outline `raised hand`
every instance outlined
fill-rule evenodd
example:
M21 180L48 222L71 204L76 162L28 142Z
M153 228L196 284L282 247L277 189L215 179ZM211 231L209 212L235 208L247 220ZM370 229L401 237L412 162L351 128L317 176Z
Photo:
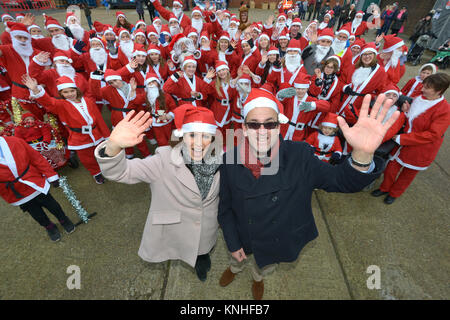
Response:
M215 76L215 72L214 68L210 68L207 73L206 78L209 79L213 79Z
M23 24L27 26L30 26L34 24L35 22L35 18L33 14L29 13L27 13L22 21Z
M173 69L174 67L174 62L173 64L172 60L168 59L167 62L167 66L168 64L169 69Z
M40 52L35 56L36 60L37 60L41 63L47 63L50 57L50 54L51 53L42 51Z
M133 78L131 78L129 83L130 85L131 90L134 91L136 90L137 86L136 80L133 76Z
M138 67L138 63L136 59L137 58L133 58L133 60L132 58L129 64L132 69L136 69Z
M320 69L318 68L317 67L314 71L317 78L320 79L322 77L322 73Z
M32 90L34 94L39 92L37 80L33 78L30 77L29 74L23 74L21 79L23 84L28 87L28 89Z
M369 163L372 159L375 151L381 143L387 131L397 119L400 113L397 110L384 125L382 122L389 109L393 105L393 101L389 99L383 103L385 99L385 95L381 94L377 98L375 103L371 110L370 115L368 114L371 97L370 95L365 95L358 120L354 126L350 128L342 117L338 116L338 122L346 140L353 148L352 156L354 160L363 163ZM377 115L381 106L382 109L379 115Z
M251 72L248 66L247 65L243 65L242 68L243 73L246 74L250 75Z
M376 37L375 41L376 43L380 43L381 41L381 39L382 41L384 37L384 33L380 34L380 35Z
M236 50L237 45L237 41L233 40L231 40L230 43L234 50L235 48Z
M268 57L267 52L266 52L262 54L261 61L261 65L263 65L268 61Z
M114 156L118 154L121 149L134 146L142 142L145 135L145 130L150 127L152 123L152 119L150 113L142 111L135 115L135 111L133 110L126 115L126 117L117 124L112 131L107 143L105 153L110 156Z
M266 25L269 26L271 26L273 23L274 19L274 15L270 15L266 21Z

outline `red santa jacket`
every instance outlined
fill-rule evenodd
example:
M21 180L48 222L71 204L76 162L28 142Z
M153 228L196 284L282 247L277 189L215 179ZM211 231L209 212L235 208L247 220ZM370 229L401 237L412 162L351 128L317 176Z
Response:
M403 166L415 170L425 170L434 160L443 142L445 133L450 123L450 106L443 96L438 99L430 101L421 96L417 96L414 100L407 114L406 123L404 133L399 135L399 140L396 141L401 145L392 151L390 159L395 160Z
M3 31L0 37L0 41L2 45L7 45L12 43L12 41L11 37L10 32L5 30L4 33Z
M172 12L163 7L159 1L158 0L154 0L152 1L151 1L156 10L161 16L163 18L167 21L169 21L170 17L170 16ZM183 13L182 13L180 17L178 19L180 26L183 30L187 30L191 25L191 20L188 16Z
M24 140L28 143L32 143L35 141L42 141L48 144L51 142L52 138L51 133L51 129L50 125L42 122L36 121L35 125L31 127L25 127L22 125L17 126L14 131L14 136L15 136Z
M306 142L315 148L315 154L321 161L328 162L330 159L332 154L335 152L342 154L342 147L339 138L335 135L331 136L327 136L318 131L315 131L307 137Z
M55 47L52 41L52 37L46 37L44 38L36 39L32 38L32 44L33 48L35 48L41 51L49 52L50 54L50 58L53 59L54 54L58 51L62 51L66 52L69 57L73 60L75 59L77 54L78 55L82 53L81 52L77 52L73 47L77 42L78 41L71 38L69 38L71 42L71 48L68 50L62 50ZM83 49L84 52L86 50L89 51L89 41L87 41L86 45Z
M240 58L236 51L236 50L231 51L231 52L227 51L227 52L221 54L216 50L212 50L211 53L214 57L214 61L220 60L228 63L228 67L230 68L230 74L233 79L237 76L237 72L240 62Z
M173 112L177 105L174 100L170 95L164 95L164 105L161 105L160 100L156 98L155 104L152 106L147 103L145 94L138 94L134 100L133 103L137 105L145 105L144 110L150 112L153 120L152 125L152 130L158 130L162 128L166 130L172 129L173 121L175 116ZM164 122L159 120L158 117L161 113L159 112L168 114L172 116L171 120Z
M42 193L47 194L49 189L49 183L58 180L58 176L46 159L23 140L15 137L0 137L0 146L3 156L0 160L0 195L6 202L16 206L26 203Z
M406 96L414 98L420 95L421 95L423 86L422 81L419 76L416 76L416 77L409 80L401 90L402 94Z
M216 50L210 49L207 50L204 49L200 50L201 54L200 58L197 61L197 69L196 71L199 76L204 77L208 71L209 68L214 68L217 59L217 55Z
M220 88L220 94L216 91L215 80L212 80L209 84L211 93L208 100L208 104L213 112L215 117L216 123L220 128L230 123L232 116L232 106L234 105L237 94L236 89L231 87L230 84L222 85Z
M351 30L351 34L353 34L356 36L354 37L359 37L365 33L368 29L366 21L361 21L360 25L354 30L352 30L352 22L349 22L345 24L340 28L343 29L349 29Z
M354 66L352 62L352 58L353 58L350 47L347 47L340 56L341 58L341 65L340 70L338 74L341 81L345 84L351 82L351 74L352 74L354 70Z
M78 56L74 61L72 65L77 69L78 68L74 66L77 65L84 70L85 70L86 74L89 75L93 72L97 70L101 70L104 72L107 70L105 69L111 69L116 70L120 68L121 68L121 66L118 60L110 56L107 51L106 60L106 64L105 62L102 69L100 67L100 66L95 63L91 58L89 52L82 53L84 54Z
M378 60L380 64L384 69L387 75L388 81L389 81L396 85L398 84L404 74L406 69L405 65L400 65L399 61L397 65L398 66L394 67L388 62L385 66L382 59L378 59Z
M333 82L328 90L325 95L324 89L325 85L325 81L322 81L322 84L319 86L316 85L317 76L315 74L312 78L310 87L309 88L309 92L312 96L316 97L321 100L326 100L330 102L330 112L335 113L337 112L341 100L342 88L344 84L337 75L335 76ZM323 78L323 72L322 75Z
M132 68L131 68L129 64L126 65L120 69L118 71L124 81L128 82L134 77L136 81L137 85L137 88L136 93L139 94L144 94L145 82L146 75L150 68L147 64L146 69L146 71L138 71Z
M293 73L289 72L286 67L284 67L277 69L273 69L273 70L267 78L266 81L272 83L275 87L277 92L278 91L287 88L292 87L295 80L299 72L303 72L303 73L307 74L306 68L305 68L302 63L299 68Z
M45 70L44 66L37 64L34 58L30 64L29 73L32 78L36 78L39 83L45 85L46 91L53 97L59 97L58 90L56 84L56 80L61 77L58 73L56 69L49 69ZM89 86L88 82L84 76L76 72L74 79L76 85L84 95L85 97L94 98Z
M163 91L168 94L169 94L177 101L178 105L186 103L190 103L195 106L199 106L208 107L206 102L208 95L212 93L209 85L196 75L195 74L191 82L184 72L183 77L177 78L178 73L175 73L167 79L163 86ZM192 91L200 93L200 97L196 98L191 97L191 93Z
M290 123L284 124L281 125L280 132L284 140L303 141L312 132L311 128L308 128L308 124L317 116L318 112L325 113L329 111L330 103L324 100L319 100L306 94L300 101L297 96L283 100L282 103L284 107L284 115L289 119ZM299 111L299 104L302 102L312 102L316 109L309 112Z
M257 46L253 46L250 53L242 57L242 60L240 61L240 65L247 65L249 68L251 72L255 73L257 65L258 65L261 59L261 56Z
M352 124L356 123L356 118L353 111L358 114L361 107L364 95L369 94L378 95L383 92L385 85L387 85L387 76L383 68L378 63L373 69L369 75L361 84L357 86L353 82L343 87L343 92L348 85L354 92L358 93L355 95L351 95L343 94L342 102L339 107L338 114L345 118L348 123Z
M170 75L171 76L175 71L176 69L175 66L173 70L170 70L169 66L165 63L166 64L162 65L159 63L156 65L151 65L151 66L161 82L162 83L164 83Z
M41 88L40 92L36 95L31 95L31 97L37 100L47 111L57 115L60 120L68 129L69 134L68 141L68 150L76 150L85 149L97 145L110 135L110 131L106 125L98 108L93 99L87 98L81 98L81 103L78 104L68 100L62 99L56 99L51 97Z

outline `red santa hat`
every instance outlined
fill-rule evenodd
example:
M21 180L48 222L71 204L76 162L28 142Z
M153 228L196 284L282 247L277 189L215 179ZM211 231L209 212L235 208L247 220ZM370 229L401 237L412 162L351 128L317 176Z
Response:
M350 24L346 24L340 28L337 32L336 34L342 33L346 35L348 39L350 37L351 33L351 28Z
M119 72L115 70L111 69L107 69L104 74L104 78L106 82L112 81L115 80L122 80L122 78Z
M50 16L46 15L44 15L45 21L45 26L47 30L50 28L58 28L64 30L64 29L57 20Z
M24 18L25 16L25 14L23 13L17 13L15 19L16 20L18 20L20 18Z
M176 4L177 4L182 7L184 6L183 3L183 1L181 0L174 0L172 3L172 7Z
M94 21L93 26L97 34L103 34L105 25L102 23L98 21Z
M173 133L177 137L182 137L184 133L194 132L198 132L207 133L214 135L216 134L217 127L214 115L212 111L207 108L203 107L197 107L190 104L184 104L174 109L174 123L176 128Z
M400 91L398 87L394 84L391 81L384 89L383 94L391 93L395 93L397 96L398 98L400 95Z
M329 10L324 16L324 17L328 16L330 20L334 15L334 11L333 10Z
M359 15L364 16L364 12L362 11L358 11L355 16L355 17Z
M359 39L356 39L354 43L351 46L351 48L355 47L359 47L362 48L365 44L365 40L361 38L357 38Z
M77 88L77 87L74 81L70 78L66 76L61 76L63 77L59 77L56 81L57 89L59 91L68 88Z
M294 88L309 88L310 84L311 76L305 73L301 72L299 72L296 77L294 81Z
M202 17L203 15L203 13L200 7L198 6L197 6L193 8L192 11L191 15L192 17L194 13L199 13Z
M258 24L254 22L250 27L252 31L255 30L259 33L261 33L261 29Z
M53 61L69 61L67 62L71 63L73 62L71 58L68 56L66 52L61 50L57 50L54 55L53 57Z
M21 116L22 121L26 119L27 118L31 117L35 119L36 119L36 116L32 113L28 111L24 112Z
M361 55L365 53L366 52L373 52L376 56L378 52L376 46L374 42L371 42L366 44L362 47L361 54Z
M244 119L245 119L249 112L253 109L263 107L270 108L277 112L278 116L278 121L281 123L286 123L290 120L283 114L284 110L283 106L275 96L267 90L253 88L247 98L245 103L243 107L243 112L242 112Z
M103 31L103 35L106 36L106 34L111 33L112 35L113 33L116 38L117 38L117 34L115 33L113 28L111 27L113 26L108 25L104 25Z
M145 28L147 26L145 22L146 21L140 20L138 20L135 25L135 28L138 29L140 28L138 26L142 24L143 24Z
M176 16L174 15L176 14L170 13L168 22L170 23L172 21L176 21L179 25L179 22Z
M167 24L163 24L165 25L162 25L161 30L161 34L167 35L171 37L171 35L169 27Z
M230 27L232 23L236 24L238 27L240 24L240 20L236 17L232 17L230 21Z
M277 18L277 21L281 19L279 18L285 18L283 19L287 20L287 15L284 13L280 13Z
M72 16L73 17L77 20L78 24L80 22L78 18L75 14L74 12L66 12L65 26L66 25L68 25L69 20Z
M128 33L131 36L129 31L126 29L122 27L118 28L116 28L115 27L117 36L120 40L122 34L124 33Z
M191 56L186 56L183 61L182 65L182 69L184 69L185 65L189 63L193 63L193 64L197 65L197 61L195 59L193 55L189 55Z
M143 44L136 44L135 43L134 48L132 55L134 57L138 55L140 55L147 56L147 52Z
M209 41L210 39L209 33L206 31L202 31L200 35L199 41L200 41L204 38Z
M277 47L273 46L270 46L270 47L267 53L269 55L274 54L278 54L279 56L279 51Z
M155 53L159 54L160 55L161 55L161 51L160 51L159 47L153 44L150 44L147 51L148 54Z
M220 36L219 40L223 40L222 39L226 40L230 42L230 36L228 32L224 31L223 31Z
M120 16L121 16L126 19L126 16L124 12L120 11L116 11L116 19L117 21Z
M423 69L424 68L428 66L432 68L433 69L432 74L435 74L437 72L438 68L435 64L431 63L427 63L423 65L422 65L420 69L419 70L419 74Z
M334 32L332 28L324 28L320 33L317 39L318 41L323 40L328 40L333 41L334 39Z
M294 50L299 52L300 54L301 50L301 44L300 40L296 39L291 39L287 47L286 51Z
M396 35L389 34L391 35L385 35L384 38L384 44L382 52L386 53L387 52L391 52L402 47L404 45L404 41L400 38L395 36Z
M322 126L332 127L333 128L337 128L338 126L338 121L337 119L338 115L334 113L328 112L321 123Z
M169 50L169 52L173 50L174 45L181 39L185 38L185 35L183 33L179 33L174 36L169 44L168 48Z
M155 16L153 19L153 23L152 23L154 26L155 22L156 21L160 21L161 23L161 20L159 16Z
M15 19L10 15L5 13L6 14L2 14L1 17L2 22L4 22L5 17L6 18L9 18L13 20Z
M156 28L152 25L148 25L146 28L147 36L149 39L150 35L153 35L157 37L159 36L157 31Z
M287 28L282 28L284 29L280 32L280 36L279 34L278 40L284 39L289 40L289 32Z
M33 24L27 27L27 29L28 32L31 32L31 29L35 29L36 28L40 30L41 30L41 27L35 24Z
M106 42L102 39L98 37L92 37L94 38L90 38L89 40L92 45L92 42L96 41L100 42L104 49L106 46Z
M269 35L265 34L267 33L262 33L259 37L259 39L264 38L266 38L269 42L270 40L270 39Z
M136 36L140 35L146 38L147 40L147 37L145 31L144 31L141 29L135 29L133 35L134 40Z
M160 86L161 84L160 80L157 75L153 70L152 67L149 72L146 75L145 82L144 80L144 85L146 86L153 81L157 81Z
M223 69L228 69L229 71L229 67L227 62L219 60L217 60L215 66L215 68L216 72L217 72Z
M259 89L263 90L273 95L275 95L275 87L273 83L269 82L265 82L264 85L262 85Z
M198 34L196 29L192 27L188 27L186 31L187 37L189 37L194 36L198 38Z
M341 66L341 57L336 55L331 55L333 56L329 56L326 60L326 64L329 60L336 60L338 64L338 70L340 70Z
M289 30L290 30L292 26L296 25L300 27L301 28L302 28L301 21L301 19L299 18L294 18L290 26L289 25Z
M7 26L10 30L10 33L11 37L19 36L23 36L28 38L29 40L31 37L31 36L27 29L26 25L16 22L9 21L7 22Z
M230 17L231 15L230 11L228 10L223 10L223 14L226 16Z
M252 77L251 79L250 75L246 74L243 74L238 80L238 82L247 83L251 83L252 81Z

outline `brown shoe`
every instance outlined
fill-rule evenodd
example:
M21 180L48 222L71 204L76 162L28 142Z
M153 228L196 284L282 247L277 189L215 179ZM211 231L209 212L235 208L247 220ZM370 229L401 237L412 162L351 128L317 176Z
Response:
M258 281L253 281L252 290L254 300L261 300L263 296L264 292L264 283L262 279L261 281L257 282Z
M235 274L231 272L230 268L228 267L223 273L221 277L219 282L220 286L224 287L228 285L234 280Z

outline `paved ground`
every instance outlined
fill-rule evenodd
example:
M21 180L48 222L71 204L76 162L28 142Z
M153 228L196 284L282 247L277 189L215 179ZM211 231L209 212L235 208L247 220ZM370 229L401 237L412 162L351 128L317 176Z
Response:
M313 209L320 236L303 250L298 260L291 264L281 264L276 271L265 280L265 299L446 299L450 298L449 281L449 203L450 145L447 137L436 160L427 171L420 173L405 194L389 207L365 192L348 195L316 191L312 197ZM81 167L76 170L65 168L59 173L66 176L87 210L99 213L90 223L81 226L70 236L64 235L61 242L55 244L49 241L45 232L26 214L0 201L0 211L3 219L0 228L0 241L3 245L0 254L0 299L251 299L251 277L248 270L237 276L236 280L227 288L219 287L218 281L222 272L229 265L226 247L221 235L212 254L212 268L205 284L198 281L191 268L180 262L153 264L143 262L137 254L151 196L147 184L125 185L109 182L102 186L96 185L86 170ZM81 272L81 290L69 290L65 284L69 276L66 271L70 265L79 265ZM381 289L369 290L366 283L369 276L367 267L377 265L381 271ZM77 219L76 214L59 189L52 189L52 193L70 217ZM104 9L93 10L93 19L113 23L113 11L108 15ZM417 74L418 67L408 66L401 85ZM268 14L260 9L250 12L257 21ZM128 9L127 14L132 22L138 19L136 12ZM64 12L51 14L63 22ZM38 16L36 21L42 25L42 17ZM103 116L108 120L109 116L106 111Z

